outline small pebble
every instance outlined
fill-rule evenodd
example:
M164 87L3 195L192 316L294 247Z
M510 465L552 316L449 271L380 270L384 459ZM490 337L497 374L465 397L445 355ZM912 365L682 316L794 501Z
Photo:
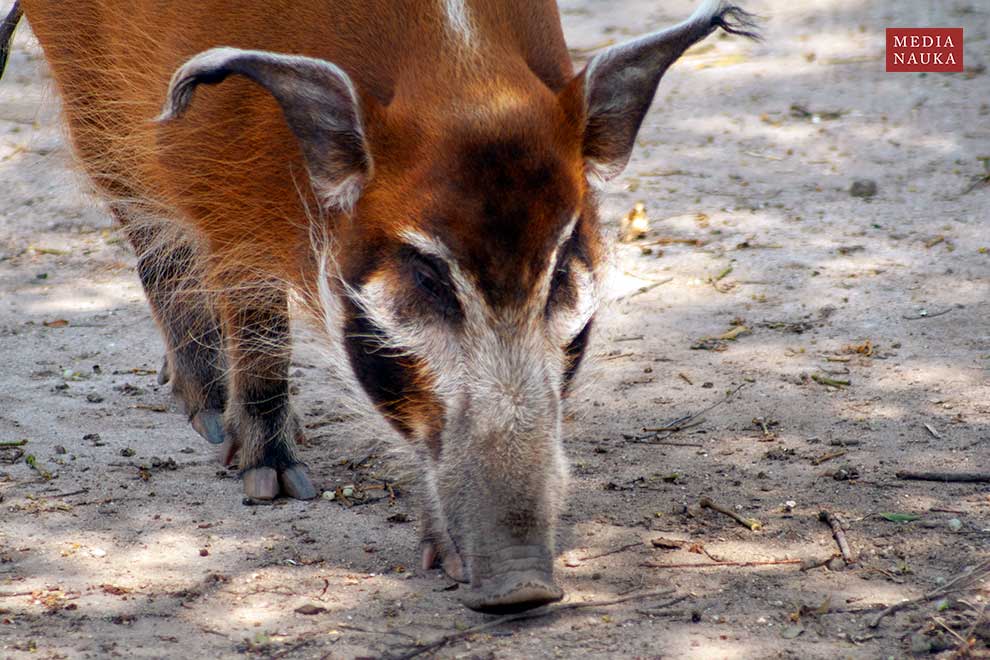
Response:
M958 532L962 529L963 525L961 521L957 518L953 518L948 521L948 525L949 529L953 532Z
M54 450L55 454L62 455L66 454L67 452L66 448L64 446L60 445L55 445Z
M858 179L853 182L849 191L851 196L861 198L870 198L875 196L878 191L878 187L875 181L868 179Z
M106 557L107 553L104 549L96 547L98 548L92 548L90 552L91 556L98 558Z

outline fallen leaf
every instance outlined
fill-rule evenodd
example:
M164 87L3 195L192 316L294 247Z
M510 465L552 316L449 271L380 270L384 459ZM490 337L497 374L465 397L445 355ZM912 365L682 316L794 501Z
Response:
M881 513L880 516L886 520L893 522L903 523L915 521L920 519L920 516L914 514L894 513Z

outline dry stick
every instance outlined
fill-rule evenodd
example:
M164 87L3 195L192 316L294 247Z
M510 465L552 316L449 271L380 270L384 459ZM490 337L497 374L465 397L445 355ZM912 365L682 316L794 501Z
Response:
M617 302L624 300L630 299L634 297L648 292L660 286L673 281L673 277L663 280L657 281L645 286L639 288L635 291L625 296L618 298Z
M702 509L710 509L727 516L731 518L752 531L756 531L761 529L762 525L758 520L745 518L733 511L725 508L715 503L708 498L702 498L699 504Z
M664 438L668 437L674 433L695 426L700 422L699 418L718 407L726 403L742 389L745 387L747 383L743 383L727 394L720 400L696 413L680 418L665 426L654 429L644 428L644 431L657 433L662 432L668 433ZM642 441L647 438L638 438L637 441ZM662 439L656 436L653 437L657 440ZM699 421L695 424L695 419Z
M847 454L847 450L843 449L838 451L827 453L812 460L812 465L817 466L830 460L841 457Z
M915 316L910 316L906 315L902 316L903 319L908 320L920 320L924 319L933 318L944 315L956 310L962 307L961 304L960 306L952 307L935 313L927 314L923 314Z
M636 441L645 444L661 446L686 447L699 448L703 448L704 444L696 443L677 442L669 441L657 440L655 441Z
M982 483L990 483L990 473L957 473L898 471L896 477L903 480L913 480L947 482Z
M636 542L634 543L627 544L618 548L594 555L590 555L585 557L579 558L580 561L589 561L620 553L630 549L645 545L641 542Z
M645 592L612 599L575 603L570 603L558 606L549 606L525 613L502 616L495 620L466 629L462 631L442 636L407 653L395 656L387 656L391 660L407 660L427 652L435 650L465 637L491 629L507 623L524 620L539 618L579 609L584 609L610 606L634 600L643 600L650 598L671 596L676 590L669 589L659 591ZM688 596L682 596L654 608L668 607L684 600Z
M836 515L828 511L824 510L819 513L819 520L826 524L831 528L833 536L837 543L840 551L844 560L847 565L851 565L855 562L855 558L845 536L841 522Z
M61 498L84 494L89 492L89 488L83 488L78 490L64 493L52 494L42 494L39 496L52 499L57 498Z
M840 389L851 385L851 381L845 380L834 379L818 374L812 374L811 379L819 384Z
M878 627L882 619L891 614L911 606L922 603L954 593L974 589L979 581L990 575L990 559L961 574L940 587L929 592L920 597L900 602L887 607L882 611L868 624L870 628Z
M704 568L737 567L752 567L802 564L804 560L798 559L784 559L780 560L754 561L739 562L735 561L727 561L708 563L657 564L650 562L645 562L640 564L641 567L661 569Z

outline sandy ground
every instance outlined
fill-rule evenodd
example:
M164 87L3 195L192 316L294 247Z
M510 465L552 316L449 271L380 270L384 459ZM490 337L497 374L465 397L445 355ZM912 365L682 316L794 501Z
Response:
M986 656L990 637L986 588L911 607L869 628L878 608L930 592L990 555L990 485L902 481L897 470L990 470L990 184L990 40L990 6L983 0L877 3L864 0L755 0L748 6L767 17L764 44L714 38L680 62L664 81L631 165L604 201L604 216L614 223L637 201L645 202L652 229L644 240L615 247L615 281L594 350L598 356L565 429L574 480L561 532L558 571L571 604L666 588L675 595L513 623L458 640L437 652L440 657L876 658L955 650L966 637ZM0 657L351 657L388 655L489 620L462 607L448 580L417 568L415 514L408 494L389 500L379 488L392 470L371 448L380 428L342 412L314 352L301 346L296 361L298 401L312 439L302 453L322 489L356 486L365 499L243 507L236 475L218 468L211 449L187 426L154 376L162 351L127 250L75 175L58 128L57 109L36 43L21 29L0 99L0 442L28 441L0 451ZM692 9L686 0L562 0L565 28L579 60L594 49L676 21ZM965 27L967 74L929 75L883 73L883 27L902 25ZM857 561L802 571L794 564L684 568L669 565L825 559L838 550L830 530L817 517L824 508L840 516ZM739 391L696 424L649 445L642 431L697 412ZM755 532L698 505L705 496L763 523ZM849 186L863 177L877 183L875 197L852 197ZM750 330L733 340L709 340L741 325ZM679 550L653 547L654 538L686 542ZM887 521L881 514L912 514L912 522Z

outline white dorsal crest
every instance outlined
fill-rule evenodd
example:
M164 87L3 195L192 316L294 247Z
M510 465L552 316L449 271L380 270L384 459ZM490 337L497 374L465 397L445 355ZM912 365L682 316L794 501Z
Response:
M467 0L442 0L446 22L446 26L453 36L462 42L466 45L471 45L474 41L474 34L471 17L467 4Z

